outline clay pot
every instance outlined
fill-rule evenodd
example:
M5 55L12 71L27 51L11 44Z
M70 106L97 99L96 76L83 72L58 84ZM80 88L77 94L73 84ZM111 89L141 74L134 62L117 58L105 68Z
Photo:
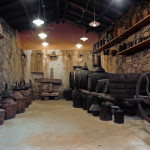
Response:
M5 110L4 109L0 109L0 125L2 125L4 120L5 114Z
M118 28L118 36L122 34L122 28Z
M121 30L121 34L125 32L126 30L126 25L124 25Z
M143 18L147 17L149 14L149 9L147 8L141 13L143 14Z
M127 24L126 28L127 26L127 30L128 29L132 27L132 24L131 19Z
M114 38L118 36L118 32L117 34L118 29L115 27L113 33Z
M1 94L2 98L0 102L1 106L1 108L5 110L5 119L10 119L15 118L15 116L17 108L16 104L13 100L12 97L13 95L12 94L8 89L7 84L5 85L5 89Z
M135 14L132 19L132 26L136 24L137 22L137 15Z
M142 20L143 19L143 15L141 11L137 13L137 20L138 22Z

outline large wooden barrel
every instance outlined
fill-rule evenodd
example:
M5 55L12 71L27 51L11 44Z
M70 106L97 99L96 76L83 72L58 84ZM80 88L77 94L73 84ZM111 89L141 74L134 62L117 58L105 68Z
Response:
M79 90L74 90L72 91L73 103L73 107L78 108L82 108L82 104L81 93Z
M100 73L102 72L96 72L94 73L89 75L88 80L88 90L91 91L95 91L98 80L103 79L107 79L108 77L108 73L104 72Z
M88 77L88 75L92 73L92 71L89 71L86 65L86 63L82 68L78 68L75 70L71 72L70 73L70 87L72 88L76 88L87 89Z
M81 78L79 70L81 69L77 68L76 70L70 72L69 79L71 89L72 88L79 88L80 84L80 76Z
M140 75L141 74L109 74L109 78L107 79L109 79L110 93L112 97L121 98L133 98L135 96L136 92L136 88L137 80L139 79ZM144 95L145 94L145 90L146 84L144 80L141 86L140 94Z

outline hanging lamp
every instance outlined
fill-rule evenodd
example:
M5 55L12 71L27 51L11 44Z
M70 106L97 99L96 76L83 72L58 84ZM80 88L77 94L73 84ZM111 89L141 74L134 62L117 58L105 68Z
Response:
M44 42L41 44L45 47L47 47L49 44L46 42Z
M94 21L90 22L89 25L90 26L92 27L96 27L100 25L100 23L96 21L95 20L95 0L94 1Z
M84 19L83 22L83 37L79 39L83 41L84 41L84 42L88 40L88 38L84 36Z
M83 45L79 43L77 44L76 45L77 48L81 48Z
M45 23L44 22L43 20L39 18L40 16L40 0L39 1L39 6L38 13L38 18L34 20L33 19L33 23L37 26L40 26Z

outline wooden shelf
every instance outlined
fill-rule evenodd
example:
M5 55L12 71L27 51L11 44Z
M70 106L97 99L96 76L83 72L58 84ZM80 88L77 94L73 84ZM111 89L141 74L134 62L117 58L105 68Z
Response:
M136 52L138 52L144 49L149 47L150 45L150 38L146 40L145 40L142 42L129 48L118 53L116 54L121 55L128 55L132 54Z
M130 36L131 35L135 33L150 23L150 13L148 16L144 18L133 26L125 31L124 33L118 36L106 44L94 51L97 53L100 52L105 49L111 47L120 42L124 40Z

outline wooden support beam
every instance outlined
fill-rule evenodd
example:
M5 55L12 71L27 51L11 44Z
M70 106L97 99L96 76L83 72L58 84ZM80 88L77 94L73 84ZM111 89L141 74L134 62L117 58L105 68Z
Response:
M65 18L69 21L67 22L71 22L71 23L81 27L83 27L83 25L83 24L76 21L76 18L73 18L68 16ZM97 29L99 28L94 28L92 29L90 30L92 31L96 31L94 32L98 33L102 31ZM86 23L84 26L87 28L89 27Z
M69 13L76 16L81 17L81 14L79 14L71 10L68 10L68 14ZM84 17L84 20L90 23L92 20L93 22L93 18L89 17ZM105 24L101 22L101 26L100 27L104 29L105 27L106 29L106 24Z
M71 2L69 2L69 6L70 5L81 10L85 10L85 8L75 3ZM95 13L89 10L86 11L86 12L93 16L94 14ZM98 16L97 12L95 15Z
M68 4L69 0L65 0L65 7L63 17L64 20L63 23L65 20L68 8Z
M59 23L59 0L55 1L57 2L57 23Z
M2 10L7 9L11 7L18 6L19 5L18 1L16 1L7 5L1 6L0 9Z
M129 0L125 0L125 2L132 6L135 4Z
M101 2L95 0L95 4L102 7L106 8L107 6L108 5ZM111 7L109 10L120 15L121 15L123 14L124 13L116 9ZM90 0L93 1L94 3L94 0Z
M81 10L85 10L85 8L79 5L72 2L69 2L70 5ZM94 16L94 12L93 12L89 10L85 11L92 16ZM106 17L106 18L107 22L109 20L109 22L113 22L113 20L109 18L108 20L107 18L109 17ZM96 12L95 15L96 17L100 17L99 16ZM104 17L103 19L105 19Z
M31 22L32 20L27 8L27 7L24 0L18 0L22 6L29 21Z

